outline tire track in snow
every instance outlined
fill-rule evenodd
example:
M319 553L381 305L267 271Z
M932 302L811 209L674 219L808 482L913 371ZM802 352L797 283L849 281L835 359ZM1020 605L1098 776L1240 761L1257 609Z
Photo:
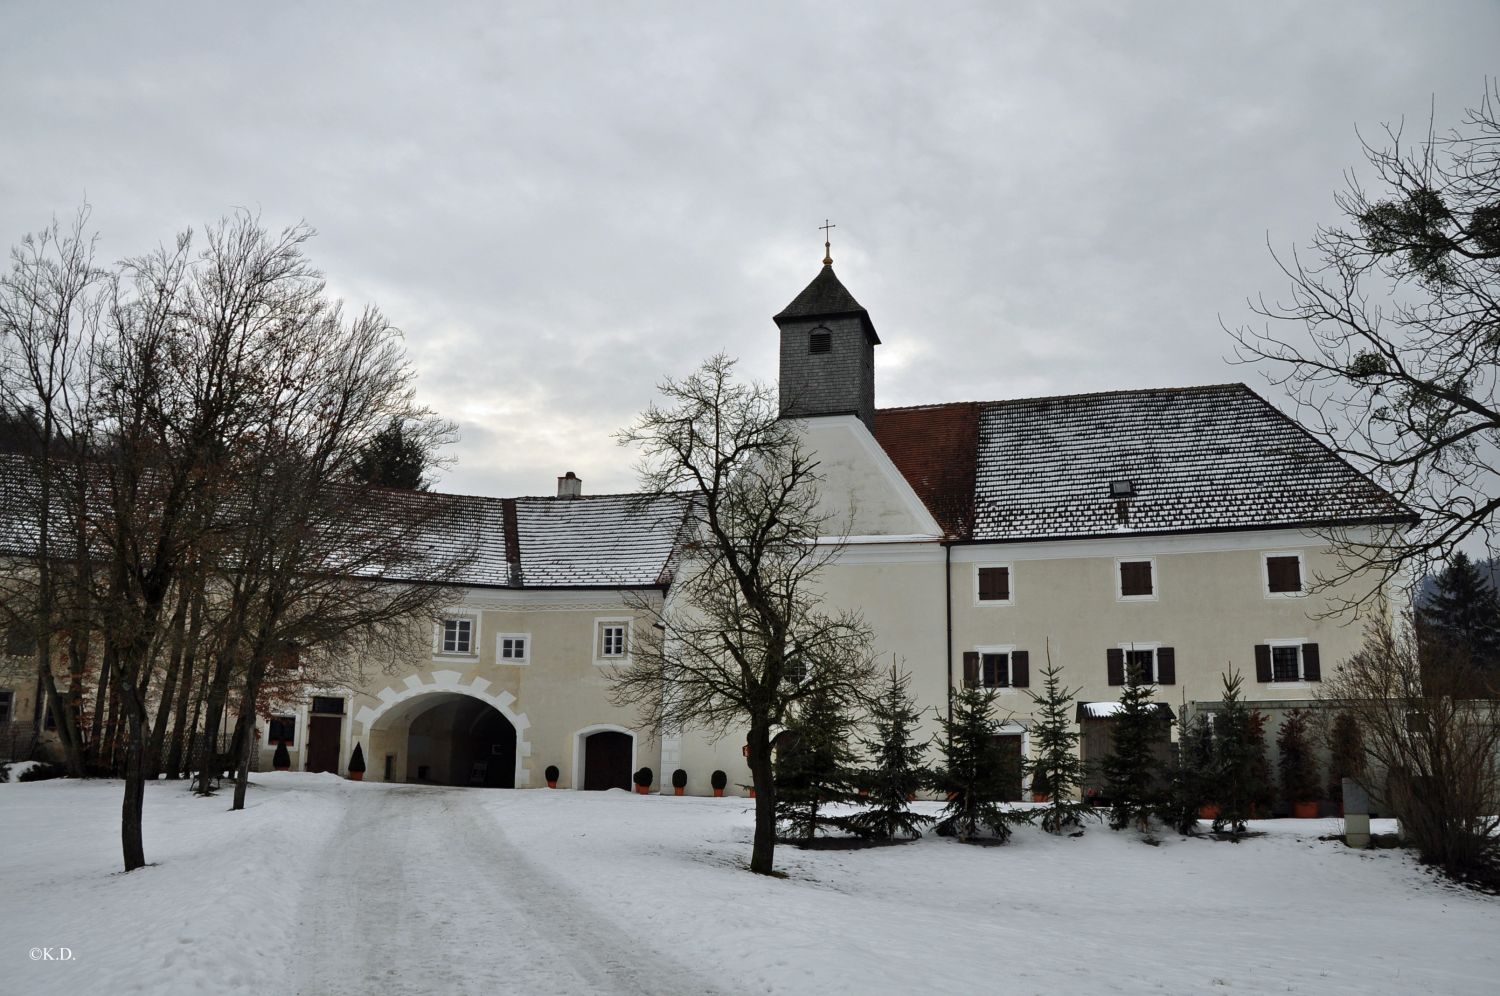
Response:
M298 911L297 990L307 996L474 993L562 994L655 994L679 996L716 993L717 989L668 957L649 949L590 910L577 894L546 872L506 839L502 827L478 805L477 789L373 788L352 793L348 810L318 858L316 880L306 885Z

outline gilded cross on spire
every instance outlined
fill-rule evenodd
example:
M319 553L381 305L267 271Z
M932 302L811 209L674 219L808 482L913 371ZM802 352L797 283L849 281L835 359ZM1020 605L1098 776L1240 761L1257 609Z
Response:
M837 225L831 224L825 217L825 224L818 227L825 232L825 257L822 262L826 266L832 266L831 251L831 243L829 240L829 230Z

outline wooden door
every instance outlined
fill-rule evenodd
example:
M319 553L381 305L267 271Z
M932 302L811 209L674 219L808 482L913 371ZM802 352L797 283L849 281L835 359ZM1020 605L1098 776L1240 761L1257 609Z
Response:
M632 782L632 758L633 738L628 734L610 730L592 734L585 738L583 790L603 790L614 788L630 790Z
M310 717L307 750L307 770L313 772L338 772L340 758L342 717L336 716L315 715Z
M994 743L1004 758L1005 784L1003 801L1022 801L1022 736L1013 734L1006 734L994 737Z

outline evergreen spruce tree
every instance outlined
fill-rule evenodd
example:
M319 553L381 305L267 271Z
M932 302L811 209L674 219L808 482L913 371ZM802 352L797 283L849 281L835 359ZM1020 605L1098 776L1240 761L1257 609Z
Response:
M998 744L1001 723L992 716L995 691L968 686L953 695L951 717L944 720L943 767L934 776L934 784L949 797L935 828L941 836L955 836L966 842L979 836L981 829L986 829L1002 842L1010 837L1012 823L1029 822L1029 814L1024 811L1008 810L1001 804L1016 775L1012 764Z
M1150 818L1162 806L1162 772L1156 747L1166 732L1162 717L1153 700L1155 685L1141 680L1144 676L1138 666L1127 667L1126 682L1120 697L1120 708L1113 717L1111 751L1103 763L1107 795L1111 802L1110 827L1119 831L1133 823L1142 831L1148 830Z
M1218 765L1216 740L1213 726L1207 713L1198 712L1181 730L1177 763L1169 783L1167 798L1158 815L1178 832L1184 834L1196 834L1202 807L1208 803L1214 792Z
M870 720L875 735L861 739L860 743L874 763L864 779L870 793L866 809L850 818L849 827L858 834L879 839L919 838L924 826L933 822L933 818L910 811L910 800L931 778L922 765L922 757L929 744L913 740L921 717L908 690L909 676L893 665L888 683L870 705Z
M1447 568L1437 576L1435 588L1420 612L1420 619L1430 635L1435 637L1447 652L1460 654L1493 681L1496 671L1500 669L1500 602L1488 576L1488 570L1483 570L1460 550L1454 553Z
M1307 714L1294 708L1285 718L1277 736L1278 760L1278 774L1282 793L1289 804L1315 802L1322 794L1318 776L1318 767L1309 733Z
M779 835L785 840L809 842L824 830L850 831L850 816L829 813L829 806L859 802L853 754L850 743L854 723L846 704L823 690L817 690L802 701L794 721L789 727L791 738L787 746L778 752L775 769L776 811Z
M1059 671L1051 661L1049 653L1047 666L1041 671L1043 685L1041 694L1027 691L1035 706L1033 733L1037 755L1030 765L1033 781L1044 786L1048 796L1046 808L1040 811L1042 827L1049 833L1060 834L1067 827L1080 826L1084 817L1097 815L1076 794L1084 779L1084 765L1078 750L1080 738L1073 715L1076 693L1062 685Z
M353 470L355 476L363 482L382 487L411 490L426 490L425 475L430 462L428 449L424 441L408 429L401 418L393 418L387 426L373 437L362 449Z
M1224 675L1220 709L1214 719L1215 783L1209 799L1219 806L1219 812L1213 822L1213 830L1218 833L1226 828L1236 837L1245 831L1255 805L1267 792L1265 773L1268 769L1264 749L1263 717L1259 723L1241 698L1242 676L1232 668Z

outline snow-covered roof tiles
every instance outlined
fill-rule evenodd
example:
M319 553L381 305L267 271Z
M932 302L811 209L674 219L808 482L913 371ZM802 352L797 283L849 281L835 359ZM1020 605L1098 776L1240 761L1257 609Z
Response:
M654 499L625 494L558 498L515 498L516 520L520 552L520 580L523 587L651 586L661 583L683 520L682 501L671 497Z
M1409 520L1411 513L1243 384L1144 390L878 411L877 438L940 521L953 519L952 510L967 505L965 521L949 527L956 539L1005 541ZM919 459L924 422L951 437L956 415L978 407L977 431L973 432L973 494L956 494L967 472L937 478ZM1130 482L1134 496L1120 502L1110 492L1114 481Z

